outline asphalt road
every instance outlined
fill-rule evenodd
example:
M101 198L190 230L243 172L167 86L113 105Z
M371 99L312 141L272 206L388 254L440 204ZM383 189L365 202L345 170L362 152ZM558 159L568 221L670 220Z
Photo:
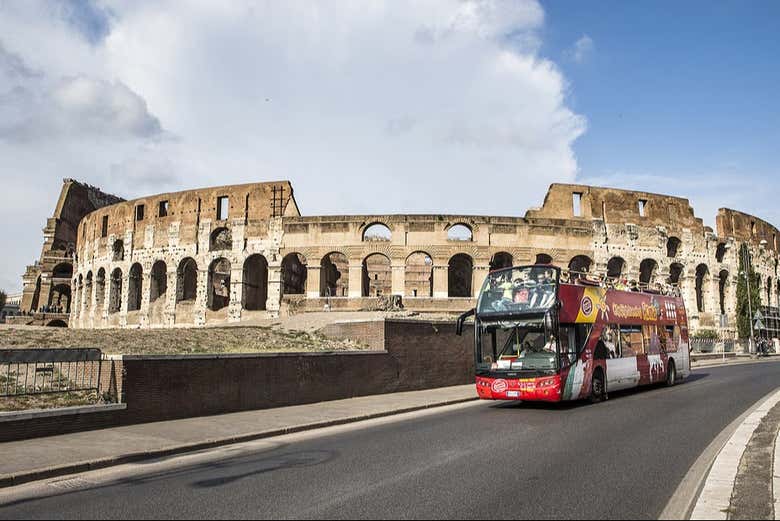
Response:
M660 387L611 395L610 401L595 405L579 404L559 406L481 402L378 425L315 433L297 441L267 442L252 450L221 451L204 460L175 458L162 467L138 465L129 473L63 481L60 486L38 486L36 496L19 499L0 491L0 519L21 518L525 518L657 518L691 465L721 430L761 398L780 385L780 362L700 369L686 382L673 388Z

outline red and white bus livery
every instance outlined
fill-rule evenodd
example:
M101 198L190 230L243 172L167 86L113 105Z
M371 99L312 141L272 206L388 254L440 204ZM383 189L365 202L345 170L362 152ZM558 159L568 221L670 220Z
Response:
M683 300L680 296L648 292L622 291L584 280L561 284L561 272L558 268L537 265L502 269L490 273L481 290L476 308L458 318L457 333L462 334L465 319L474 315L476 386L480 399L558 402L568 400L589 399L594 402L606 399L608 392L661 382L671 385L690 374L690 366L687 318Z

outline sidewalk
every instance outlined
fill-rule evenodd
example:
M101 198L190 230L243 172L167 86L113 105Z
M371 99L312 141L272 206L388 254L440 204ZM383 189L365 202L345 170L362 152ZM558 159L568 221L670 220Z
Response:
M711 367L716 366L766 362L776 361L780 361L780 355L776 355L774 354L759 358L756 358L755 355L745 354L739 354L735 357L728 357L724 359L720 358L714 358L691 362L691 368L693 369Z
M79 472L145 459L198 450L239 442L275 436L475 400L477 396L473 384L461 386L363 397L304 405L127 426L51 437L0 443L0 487L11 486L30 481Z

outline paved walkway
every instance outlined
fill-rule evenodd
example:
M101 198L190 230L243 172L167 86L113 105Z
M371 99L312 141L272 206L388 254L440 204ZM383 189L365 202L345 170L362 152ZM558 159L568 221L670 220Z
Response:
M20 441L0 443L0 487L154 457L208 448L237 442L274 436L457 403L477 399L473 384L437 389L362 397L313 404L135 425Z

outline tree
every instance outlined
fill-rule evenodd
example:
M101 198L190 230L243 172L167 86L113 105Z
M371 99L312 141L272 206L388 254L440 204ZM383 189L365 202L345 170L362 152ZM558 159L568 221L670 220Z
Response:
M5 291L1 290L0 291L0 313L2 312L6 304L7 296Z
M750 337L753 326L750 313L752 307L753 316L760 309L761 303L760 289L757 276L753 268L749 251L747 245L742 245L740 249L739 262L739 273L737 289L737 320L738 330L740 338L746 338ZM749 277L750 283L750 302L748 299L747 277Z

